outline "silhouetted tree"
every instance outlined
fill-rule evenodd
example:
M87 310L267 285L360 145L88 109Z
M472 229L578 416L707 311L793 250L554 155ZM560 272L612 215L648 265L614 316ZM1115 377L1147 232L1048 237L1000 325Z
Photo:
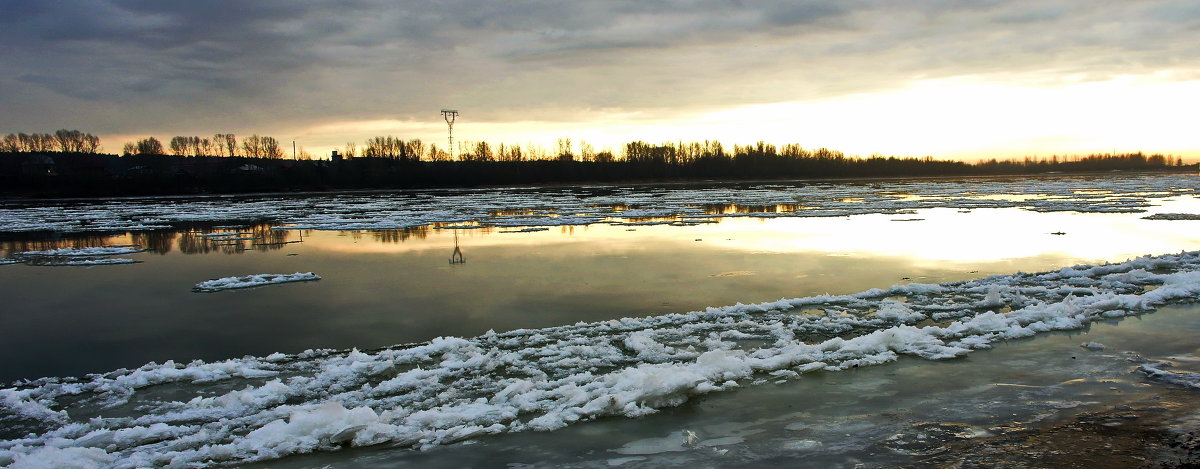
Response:
M89 133L84 133L78 130L59 129L54 135L59 151L67 153L96 153L99 146L99 138Z
M238 144L235 134L229 133L222 134L220 133L214 135L214 145L219 149L224 149L225 153L225 156L232 157L237 156Z
M276 138L254 134L242 140L242 149L245 156L255 158L264 158L281 159L285 156Z
M165 154L163 146L159 140L152 136L145 139L138 140L134 146L134 154L149 155L161 155Z
M556 158L561 161L570 161L574 159L574 155L572 152L572 143L570 138L563 137L556 140L557 151Z
M187 137L175 136L169 141L168 146L172 154L176 156L184 156L188 154L189 146Z

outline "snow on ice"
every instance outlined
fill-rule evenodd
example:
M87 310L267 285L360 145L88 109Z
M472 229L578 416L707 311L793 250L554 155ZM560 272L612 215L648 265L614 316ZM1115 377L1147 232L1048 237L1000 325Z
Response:
M102 257L122 255L144 252L146 250L135 246L110 246L108 247L67 248L39 251L28 251L16 253L13 256L19 258L42 257L76 258L81 257Z
M304 273L299 272L292 274L257 274L208 280L197 284L193 288L194 292L214 292L237 289L249 288L277 284L320 280L321 277L311 272Z
M103 265L114 265L139 263L140 261L128 258L115 258L111 256L126 255L146 251L137 246L108 246L106 247L66 248L49 250L16 252L9 258L0 259L0 265L22 263L38 266L83 266L87 267Z
M440 337L429 342L370 351L310 350L293 356L280 353L215 362L157 363L78 378L43 378L0 389L0 428L7 428L0 443L0 465L38 467L74 459L112 467L213 466L276 459L292 454L383 444L428 448L489 434L555 430L574 423L609 416L639 417L684 403L693 396L783 379L804 379L805 374L885 364L904 356L933 360L953 359L1001 342L1046 332L1081 329L1094 321L1145 313L1167 303L1193 301L1200 295L1200 252L1186 252L1102 265L1082 265L1045 273L1020 273L945 284L909 284L845 295L828 295L708 308L702 311L486 334L474 338ZM1180 383L1196 383L1194 376L1151 363L1139 369L1150 378Z
M801 184L716 185L705 187L591 186L564 189L522 188L475 190L435 190L364 194L337 194L296 197L265 196L135 199L72 203L10 201L0 204L0 232L92 232L137 231L170 228L199 222L241 224L268 222L288 225L285 229L342 230L382 230L429 226L460 229L489 227L528 228L606 223L616 225L696 225L730 217L833 217L866 214L910 215L921 209L948 208L967 210L990 208L1018 208L1041 212L1067 211L1111 213L1140 213L1152 208L1157 199L1197 195L1199 178L1183 175L1145 175L1113 177L1071 177L1003 179L980 178L936 181L808 182ZM1160 214L1147 217L1158 219L1190 219L1187 214ZM233 231L201 235L207 237L241 237L246 233ZM762 207L770 210L727 210L733 207Z

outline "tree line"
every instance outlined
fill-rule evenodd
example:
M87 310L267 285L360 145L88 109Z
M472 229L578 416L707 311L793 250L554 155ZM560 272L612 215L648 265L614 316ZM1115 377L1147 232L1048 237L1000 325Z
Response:
M285 154L278 140L273 137L254 135L243 138L239 145L238 137L231 133L217 133L212 137L186 136L176 136L170 139L166 147L154 136L125 143L121 154L128 156L135 155L164 155L169 154L175 156L217 156L283 159ZM312 156L305 153L306 160Z
M1197 165L1184 165L1180 156L1136 153L1063 156L969 162L879 155L861 157L826 148L809 149L797 144L776 145L763 142L728 146L717 141L649 143L642 141L627 142L616 151L606 148L599 151L586 142L561 138L549 149L536 145L460 141L453 153L435 144L388 135L373 137L360 144L351 142L339 150L339 159L317 160L298 148L296 161L287 157L275 138L256 135L240 138L233 134L216 134L211 137L177 136L164 143L151 136L126 143L120 156L98 153L99 139L82 132L62 130L53 134L9 134L0 148L0 193L87 196L407 188L638 181L732 180L932 176L967 176L1125 170L1154 171L1196 171Z
M28 134L24 133L6 134L0 142L0 153L30 153L49 152L82 153L93 154L100 151L100 140L97 136L77 130L60 129L52 134L48 133L38 133Z

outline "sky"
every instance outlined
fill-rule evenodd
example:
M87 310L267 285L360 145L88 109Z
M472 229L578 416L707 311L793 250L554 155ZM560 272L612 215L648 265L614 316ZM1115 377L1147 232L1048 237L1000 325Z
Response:
M829 148L864 157L872 154L965 159L1140 151L1200 158L1195 115L1200 104L1200 2L1193 0L863 0L764 2L731 0L655 1L446 0L442 1L348 0L305 1L3 0L0 17L0 134L75 129L100 135L105 151L119 152L123 143L139 138L224 133L268 135L321 156L348 143L386 134L445 146L446 127L439 110L456 108L455 141L552 146L562 136L619 152L623 143L719 140L727 145L761 141Z

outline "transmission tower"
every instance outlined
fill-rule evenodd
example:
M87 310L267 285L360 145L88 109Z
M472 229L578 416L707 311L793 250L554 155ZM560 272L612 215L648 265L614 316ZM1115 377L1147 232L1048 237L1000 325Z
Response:
M453 126L456 118L459 113L457 110L447 109L442 109L441 112L448 126L448 152L450 155L454 155L453 142Z

